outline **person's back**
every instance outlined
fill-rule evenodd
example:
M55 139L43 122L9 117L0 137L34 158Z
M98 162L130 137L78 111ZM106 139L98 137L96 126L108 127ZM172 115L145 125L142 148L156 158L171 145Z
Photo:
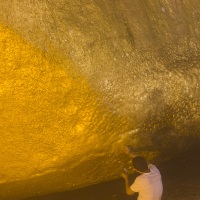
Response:
M159 170L153 165L151 164L148 165L150 172L139 175L134 182L130 187L132 191L137 192L139 193L138 200L161 200L163 189L161 177Z
M134 156L133 152L131 150L132 163L135 170L136 171L140 174L135 180L131 186L128 179L128 174L124 173L121 174L122 178L124 178L125 182L126 193L129 195L133 195L134 193L138 193L138 200L161 200L163 189L162 180L161 175L158 169L154 165L150 164L148 165L146 160L144 157L140 156ZM126 152L130 152L130 151L127 147L128 151L124 151Z

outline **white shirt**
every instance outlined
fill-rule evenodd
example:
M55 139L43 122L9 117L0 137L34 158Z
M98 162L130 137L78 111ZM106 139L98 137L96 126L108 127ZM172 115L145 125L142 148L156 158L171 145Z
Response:
M137 192L139 193L138 200L161 200L163 189L162 181L160 172L159 171L154 165L150 164L149 165L150 172L148 173L144 173L137 177L134 182L130 187L132 191Z

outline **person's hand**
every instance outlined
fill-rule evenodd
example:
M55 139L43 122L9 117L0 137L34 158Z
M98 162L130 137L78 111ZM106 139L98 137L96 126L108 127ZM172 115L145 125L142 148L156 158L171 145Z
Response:
M124 173L122 173L121 176L123 179L128 179L128 175Z
M123 149L124 153L125 153L130 156L133 157L135 156L135 154L132 147L129 145L127 145L123 147Z

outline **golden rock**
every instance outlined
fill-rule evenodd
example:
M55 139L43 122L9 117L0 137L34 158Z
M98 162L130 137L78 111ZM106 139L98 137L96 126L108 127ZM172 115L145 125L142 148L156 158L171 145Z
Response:
M68 0L40 0L36 1L26 0L8 0L0 2L0 98L0 105L1 115L0 122L1 140L0 163L0 199L15 199L59 191L67 190L113 179L118 178L125 165L129 165L129 159L123 154L122 145L131 144L137 152L156 162L161 162L185 150L199 141L200 119L200 75L199 61L200 55L200 27L199 14L200 6L198 0L170 1L143 1L121 0L114 2L94 0L90 1Z

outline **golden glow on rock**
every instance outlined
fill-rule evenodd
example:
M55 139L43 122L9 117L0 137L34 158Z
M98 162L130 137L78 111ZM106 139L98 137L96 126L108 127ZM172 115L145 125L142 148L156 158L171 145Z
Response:
M0 186L0 195L5 197L12 196L15 200L17 193L19 197L36 195L80 187L119 177L123 166L129 164L121 149L122 144L131 143L135 149L149 158L166 159L178 152L186 149L187 145L191 145L190 138L199 136L200 101L199 34L199 0L172 1L158 0L146 1L120 0L114 3L110 1L48 0L37 1L25 0L7 0L0 2L0 19L6 26L1 24L0 30L0 134L2 139L0 155L0 183L5 183Z
M1 144L0 161L0 182L2 185L1 195L15 198L47 193L73 188L102 181L107 177L117 177L123 165L123 161L119 161L118 154L122 145L126 139L122 137L118 132L123 133L129 130L128 123L129 120L125 117L112 114L96 92L90 89L89 85L85 79L79 75L74 73L72 63L59 58L55 51L51 54L47 54L43 52L38 48L27 42L12 30L1 24L0 29L0 51L1 55L0 60L0 75L1 79L0 92L0 107L1 111L0 128L0 133L3 140ZM33 188L22 193L20 187L27 187ZM119 166L113 169L111 163ZM99 171L100 168L104 169L107 165L106 169Z
M87 129L93 120L94 115L97 110L94 96L90 90L87 82L79 76L74 74L70 62L64 62L58 59L55 54L47 55L32 45L26 42L13 31L2 25L0 27L0 75L1 79L0 92L0 100L1 118L0 125L1 137L3 141L1 145L0 161L0 182L7 182L25 179L55 171L55 166L62 165L65 160L69 160L79 153L84 153L84 147L81 148L83 152L76 152L77 148L82 144L89 145L95 138L91 139L87 138Z

